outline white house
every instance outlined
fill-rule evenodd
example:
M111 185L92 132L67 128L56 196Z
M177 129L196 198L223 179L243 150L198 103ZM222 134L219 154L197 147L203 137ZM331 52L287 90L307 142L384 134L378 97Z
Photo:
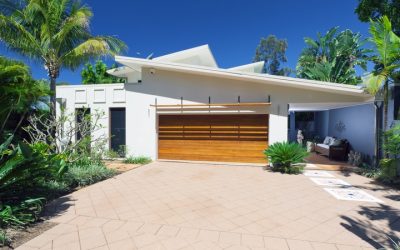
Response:
M70 112L83 107L105 111L106 115L102 121L105 129L101 132L110 138L110 147L115 149L120 145L127 145L128 155L142 155L157 159L197 160L235 162L265 162L262 152L271 143L288 140L288 111L317 110L326 110L369 103L374 100L361 87L262 74L262 62L225 69L219 68L207 44L206 45L151 59L116 56L115 60L124 66L108 72L113 75L127 78L127 84L106 84L57 86L57 99Z

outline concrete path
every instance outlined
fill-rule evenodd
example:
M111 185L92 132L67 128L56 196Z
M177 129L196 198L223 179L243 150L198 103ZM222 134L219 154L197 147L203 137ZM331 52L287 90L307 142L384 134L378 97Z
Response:
M19 249L199 249L324 249L372 249L390 245L389 237L400 240L400 192L375 185L368 179L355 174L344 174L337 172L330 172L337 178L343 180L383 201L383 203L339 200L304 175L285 175L266 171L259 167L191 163L156 162L130 171L105 181L80 190L72 194L57 200L50 205L47 211L52 215L50 220L60 224L23 245Z

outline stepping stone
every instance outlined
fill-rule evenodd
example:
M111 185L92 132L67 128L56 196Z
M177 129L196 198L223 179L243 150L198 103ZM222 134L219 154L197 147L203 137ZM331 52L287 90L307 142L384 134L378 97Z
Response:
M352 185L340 179L330 178L310 178L312 181L318 185L324 186L339 187L349 187Z
M333 175L325 171L313 170L307 170L302 173L306 176L313 177L334 177Z
M384 202L380 200L362 190L355 189L351 189L331 188L324 188L324 190L331 194L333 196L337 199L342 200L356 201L375 202L382 203Z

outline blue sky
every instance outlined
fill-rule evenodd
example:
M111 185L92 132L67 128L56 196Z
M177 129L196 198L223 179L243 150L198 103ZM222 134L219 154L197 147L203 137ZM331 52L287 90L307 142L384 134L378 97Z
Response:
M138 57L145 57L151 53L157 56L205 44L209 44L220 67L224 68L249 63L253 58L255 49L261 37L265 37L274 33L277 37L287 39L289 46L287 52L288 62L286 66L294 68L298 57L304 45L303 37L315 37L317 32L326 32L330 27L338 26L342 29L350 29L361 33L366 37L368 33L368 24L359 22L354 12L358 0L229 0L201 0L196 1L178 0L163 1L159 0L116 0L110 1L88 0L81 1L91 7L94 13L91 29L94 34L115 35L126 43L130 50L124 55ZM28 60L7 51L4 46L0 45L0 54L15 58L22 59L30 65L35 78L46 78L46 73L42 65ZM63 70L58 81L65 81L75 84L81 83L80 70L74 72ZM107 59L108 64L113 63L112 59Z

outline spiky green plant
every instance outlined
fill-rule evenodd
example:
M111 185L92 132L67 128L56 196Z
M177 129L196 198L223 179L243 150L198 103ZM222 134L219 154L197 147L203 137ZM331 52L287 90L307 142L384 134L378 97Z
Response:
M56 80L59 76L61 68L74 69L94 58L107 55L113 55L121 52L126 49L126 45L120 40L112 36L96 36L92 35L89 28L91 19L93 13L89 7L81 4L78 0L24 0L18 1L4 0L0 0L0 40L10 49L30 58L34 59L44 64L50 80L50 88L53 93L51 97L52 106L55 107L56 101L55 95L56 89ZM56 108L52 108L54 114Z
M304 158L308 156L309 154L305 148L300 145L296 143L281 142L277 142L269 146L264 152L270 162L273 166L273 171L279 171L285 173L298 173L302 171L303 166L297 166L294 164L302 163L304 162Z

